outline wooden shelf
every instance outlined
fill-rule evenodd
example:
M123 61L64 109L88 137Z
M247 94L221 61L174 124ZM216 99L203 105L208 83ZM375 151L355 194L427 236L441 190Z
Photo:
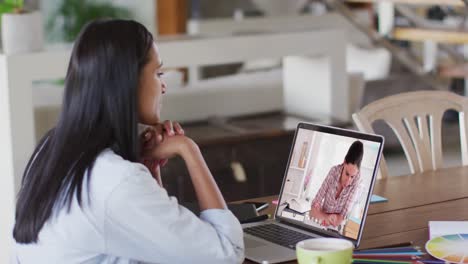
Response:
M421 5L425 5L429 6L432 5L453 6L462 6L464 5L462 1L458 0L345 0L349 3L366 3L387 2L391 2L400 4Z
M410 28L396 28L393 32L393 38L398 40L415 41L424 41L429 40L442 43L455 44L468 44L468 31L456 31L438 30L432 29Z

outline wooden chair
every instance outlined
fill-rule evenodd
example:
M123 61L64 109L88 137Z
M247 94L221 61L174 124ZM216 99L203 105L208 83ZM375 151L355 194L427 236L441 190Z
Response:
M468 166L468 150L467 146L468 136L467 132L468 120L468 98L452 93L444 91L416 91L390 96L373 102L366 106L358 112L353 114L353 119L358 129L363 132L374 133L372 123L378 120L383 120L392 128L402 146L412 174L430 170L435 170L442 167L443 163L441 140L441 132L442 118L445 112L450 109L459 112L460 135L462 164ZM378 178L386 178L388 175L388 169L384 158L382 158L380 165L379 174Z

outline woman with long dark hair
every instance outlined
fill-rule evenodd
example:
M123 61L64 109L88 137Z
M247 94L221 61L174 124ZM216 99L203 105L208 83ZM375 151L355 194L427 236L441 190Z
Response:
M359 184L361 164L364 153L364 146L362 142L358 140L352 143L344 159L343 163L334 166L329 170L328 174L322 184L312 203L311 209L309 213L310 217L319 221L322 226L331 226L336 227L341 224L348 216Z
M229 210L195 142L184 135L180 124L160 121L160 102L166 87L161 78L161 58L152 36L142 25L134 21L118 20L100 20L88 24L81 32L74 45L66 77L63 107L56 127L50 130L40 141L26 167L16 206L16 222L12 233L16 243L14 247L14 262L23 264L32 263L236 263L243 261L243 241L241 225ZM181 156L186 164L202 211L199 218L177 203L176 199L168 196L160 181L159 164L176 155ZM138 132L139 123L153 127L141 137Z

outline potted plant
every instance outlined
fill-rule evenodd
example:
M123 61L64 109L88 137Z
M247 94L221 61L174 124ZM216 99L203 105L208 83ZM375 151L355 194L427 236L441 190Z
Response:
M3 50L5 54L11 54L22 53L41 50L43 46L43 26L41 13L37 11L27 12L24 8L24 0L2 0L0 4L1 26Z
M81 0L61 0L54 11L48 19L46 28L50 39L68 42L73 42L84 25L93 20L101 18L120 18L127 19L132 18L132 12L126 8L115 5L109 1Z

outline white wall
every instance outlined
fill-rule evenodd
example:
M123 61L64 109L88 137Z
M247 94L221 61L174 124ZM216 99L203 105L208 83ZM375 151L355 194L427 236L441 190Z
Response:
M122 6L127 8L135 15L135 20L141 23L151 32L155 35L157 31L156 22L156 11L157 5L155 0L113 0L111 1L117 5Z
M9 263L9 254L11 250L11 243L9 243L11 237L11 233L14 221L14 215L9 212L14 212L15 204L14 205L15 189L14 178L10 176L14 175L13 166L13 152L7 151L0 151L0 185L1 189L0 208L1 215L0 218L0 244L2 249L0 251L0 263ZM7 150L13 149L13 145L11 133L10 107L9 100L10 95L8 89L0 89L0 148ZM6 86L7 80L6 58L4 56L0 56L0 88Z

